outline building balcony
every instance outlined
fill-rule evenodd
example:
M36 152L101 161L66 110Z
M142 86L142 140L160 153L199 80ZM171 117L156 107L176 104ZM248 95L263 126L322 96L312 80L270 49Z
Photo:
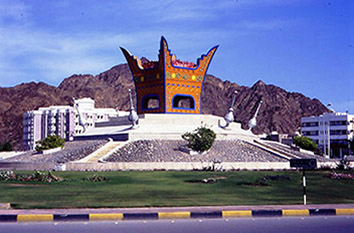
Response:
M349 135L331 135L330 137L331 141L333 139L334 140L338 139L339 140L349 140Z
M346 125L336 125L334 126L330 126L330 130L346 130L350 128Z
M324 129L323 128L323 126L315 126L317 127L311 126L313 127L302 127L301 130L304 131L316 131Z

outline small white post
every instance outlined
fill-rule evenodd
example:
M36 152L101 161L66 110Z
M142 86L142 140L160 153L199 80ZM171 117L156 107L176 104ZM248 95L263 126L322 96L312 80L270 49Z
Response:
M306 193L306 179L305 174L305 170L303 167L303 202L305 206L307 204Z

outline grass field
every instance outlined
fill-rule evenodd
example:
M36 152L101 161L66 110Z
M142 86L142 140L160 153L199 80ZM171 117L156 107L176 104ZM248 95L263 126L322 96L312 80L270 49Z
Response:
M246 171L224 172L211 172L181 171L177 172L167 171L123 171L119 172L53 172L65 180L55 183L6 181L0 181L0 203L11 203L14 208L71 208L94 207L132 207L163 206L187 206L210 205L248 205L271 204L302 204L302 173L295 171ZM333 180L326 177L331 171L308 171L307 176L307 191L308 204L323 203L354 203L354 180ZM91 182L86 179L94 174L103 176L108 180L101 182ZM203 179L214 177L216 182L206 184L199 182ZM274 180L261 179L266 176L273 176ZM288 176L291 180L281 179L275 179L278 174L282 179Z

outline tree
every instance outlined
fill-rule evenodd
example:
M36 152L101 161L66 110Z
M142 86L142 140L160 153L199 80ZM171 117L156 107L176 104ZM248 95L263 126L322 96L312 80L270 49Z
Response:
M182 138L187 141L188 141L188 145L187 146L192 149L192 150L201 152L209 150L212 146L215 140L216 136L215 132L212 130L204 126L197 128L194 132L190 133L188 132L182 135Z
M310 138L303 136L296 136L298 137L294 137L294 144L299 147L306 150L315 151L317 148L317 144L313 142Z
M1 142L0 147L0 151L12 151L13 150L12 146L10 142L6 142L2 144Z
M62 137L55 135L51 135L53 136L49 136L44 139L37 142L38 145L37 145L35 149L40 152L41 151L54 148L60 147L64 147L65 141L65 139L61 138Z

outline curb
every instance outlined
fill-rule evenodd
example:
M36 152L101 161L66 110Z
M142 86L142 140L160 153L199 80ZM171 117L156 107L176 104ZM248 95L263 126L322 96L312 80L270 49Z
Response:
M0 222L28 222L51 221L91 221L136 220L147 220L170 219L192 219L221 218L258 217L306 216L324 216L347 215L354 215L354 208L350 209L297 209L275 210L250 210L228 211L182 212L165 212L143 213L115 213L93 214L18 214L0 215Z

